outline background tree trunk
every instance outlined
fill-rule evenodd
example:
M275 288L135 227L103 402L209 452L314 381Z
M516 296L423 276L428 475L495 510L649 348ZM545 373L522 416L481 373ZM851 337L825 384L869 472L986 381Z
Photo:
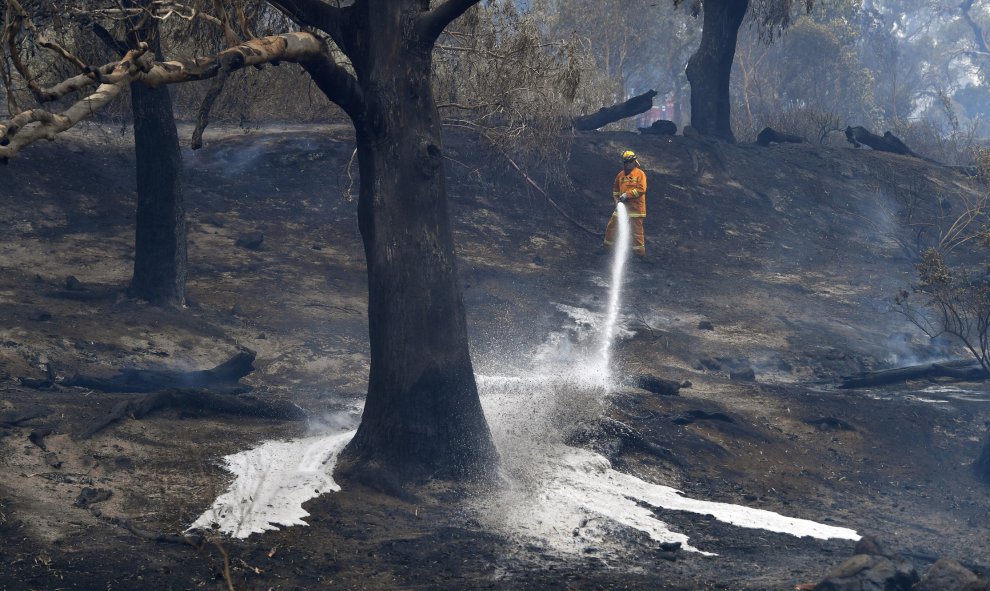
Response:
M182 161L170 95L167 86L149 87L142 84L130 84L136 157L137 199L134 268L129 294L157 304L184 303L187 262L186 222L182 189ZM151 43L152 50L160 57L161 51L156 21L149 19L150 23L137 33Z
M704 4L702 37L699 47L689 60L686 70L687 77L691 86L691 124L700 134L735 142L731 126L729 85L738 32L749 5L749 0L706 0Z
M401 24L419 15L419 2L369 2L360 25L366 33L361 53L351 54L364 99L364 109L352 116L356 128L361 183L358 214L369 276L369 324L371 359L368 394L360 427L341 460L362 463L362 471L375 464L400 477L462 477L480 474L495 466L496 451L482 411L469 352L465 315L447 209L440 122L431 87L431 47L414 38L414 30Z
M168 87L149 88L141 84L131 84L133 109L137 175L137 200L134 267L130 290L131 295L159 304L184 302L187 258L185 209L181 184L182 161Z

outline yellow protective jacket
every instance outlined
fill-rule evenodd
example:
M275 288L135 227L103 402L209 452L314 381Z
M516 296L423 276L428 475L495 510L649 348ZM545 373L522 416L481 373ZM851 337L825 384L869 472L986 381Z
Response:
M626 206L630 217L646 217L646 198L647 182L645 172L637 166L627 176L623 170L618 173L615 179L613 187L613 200L617 203L620 195L625 192L628 196L626 202Z

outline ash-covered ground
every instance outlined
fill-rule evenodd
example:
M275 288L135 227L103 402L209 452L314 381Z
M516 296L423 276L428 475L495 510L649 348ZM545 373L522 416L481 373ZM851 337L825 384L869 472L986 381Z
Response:
M134 211L133 157L125 137L89 132L28 149L0 171L0 440L0 589L225 589L224 567L238 589L788 589L818 580L853 553L853 539L734 525L714 506L711 514L662 504L660 486L682 491L676 497L775 514L838 531L874 536L925 571L936 557L952 557L985 576L990 565L990 489L970 473L990 420L990 390L982 383L913 382L873 389L837 389L841 376L961 355L950 342L929 340L891 308L895 294L915 279L907 214L935 200L958 207L981 189L973 178L912 158L839 147L729 145L688 138L597 132L576 137L567 170L555 171L548 192L565 216L525 183L506 162L470 137L449 136L445 147L451 206L479 388L504 461L500 482L467 487L435 482L400 490L374 479L304 502L302 524L234 539L209 527L203 548L174 542L234 481L222 458L274 442L342 434L358 422L368 369L366 278L348 165L354 147L346 127L216 132L201 151L185 153L189 243L188 307L159 309L128 298ZM63 386L75 374L109 376L124 368L207 369L233 356L242 346L258 352L245 396L303 407L309 419L292 421L172 408L114 423L88 439L79 434L133 394ZM628 263L608 387L581 378L595 357L611 277L600 239L571 222L601 233L611 209L611 184L622 149L635 149L648 175L647 260ZM681 383L678 395L660 395L641 388L646 375ZM258 248L238 246L238 239L261 231ZM53 378L52 387L27 387L22 380ZM683 542L679 550L664 542L661 528Z

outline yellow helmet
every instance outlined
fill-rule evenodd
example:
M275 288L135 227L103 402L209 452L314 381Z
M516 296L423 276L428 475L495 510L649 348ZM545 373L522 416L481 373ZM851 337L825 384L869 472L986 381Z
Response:
M634 161L637 159L636 155L632 150L627 150L622 153L622 158L623 162L627 162Z

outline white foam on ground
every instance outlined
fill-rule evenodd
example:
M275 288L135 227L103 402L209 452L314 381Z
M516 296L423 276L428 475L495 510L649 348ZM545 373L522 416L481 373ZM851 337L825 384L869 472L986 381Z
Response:
M551 335L543 347L530 354L507 354L507 364L494 357L485 360L486 370L498 375L476 376L483 407L501 458L500 472L505 485L476 500L475 511L488 526L511 537L533 541L565 554L585 553L591 548L619 555L631 544L630 531L639 532L640 542L679 542L685 550L711 554L690 545L687 535L674 531L655 515L651 507L710 515L721 521L743 527L768 530L801 537L859 539L855 531L748 507L686 498L677 489L647 482L615 470L600 454L566 445L567 435L593 428L604 413L611 384L609 377L609 342L621 334L617 289L613 292L606 321L585 309L557 304L575 324ZM302 503L323 493L339 490L331 475L338 455L355 432L351 431L332 435L266 443L251 450L223 458L226 466L235 476L233 484L190 528L214 529L238 538L283 526L305 525ZM533 362L528 370L498 371L521 360ZM621 282L621 271L613 279L613 284Z
M606 458L596 453L564 444L566 433L584 424L593 424L603 411L605 392L599 380L578 368L595 368L593 363L561 371L523 377L477 376L483 405L502 459L501 474L506 485L477 503L477 509L488 526L511 536L519 536L563 554L582 554L592 547L601 552L616 554L630 541L621 532L623 526L641 532L656 543L679 542L685 550L712 554L690 545L687 535L674 531L654 514L650 506L711 516L737 526L789 534L800 537L860 539L855 531L739 505L691 499L672 487L654 484L613 469Z
M544 376L478 376L483 402L501 457L505 486L477 503L477 510L489 526L508 535L537 541L560 553L578 554L593 546L617 553L630 541L620 533L624 526L643 533L655 542L681 542L683 549L710 554L690 545L687 535L672 530L648 508L657 507L706 515L737 526L818 538L859 539L853 530L785 516L765 510L687 498L674 488L651 483L612 469L607 459L595 453L561 443L567 427L591 421L602 413L603 392L598 372L592 363ZM306 525L303 503L324 493L341 490L331 476L338 455L353 436L354 430L331 435L267 442L253 449L224 457L224 466L235 476L232 485L189 528L218 531L239 539L283 526Z
M215 500L211 506L188 529L216 530L236 538L245 538L252 534L276 529L280 526L307 525L303 518L309 515L302 507L303 503L322 494L341 490L331 475L339 453L354 435L355 431L348 431L327 436L315 436L283 441L270 441L249 450L226 456L223 460L224 467L234 475L234 480L227 491Z

